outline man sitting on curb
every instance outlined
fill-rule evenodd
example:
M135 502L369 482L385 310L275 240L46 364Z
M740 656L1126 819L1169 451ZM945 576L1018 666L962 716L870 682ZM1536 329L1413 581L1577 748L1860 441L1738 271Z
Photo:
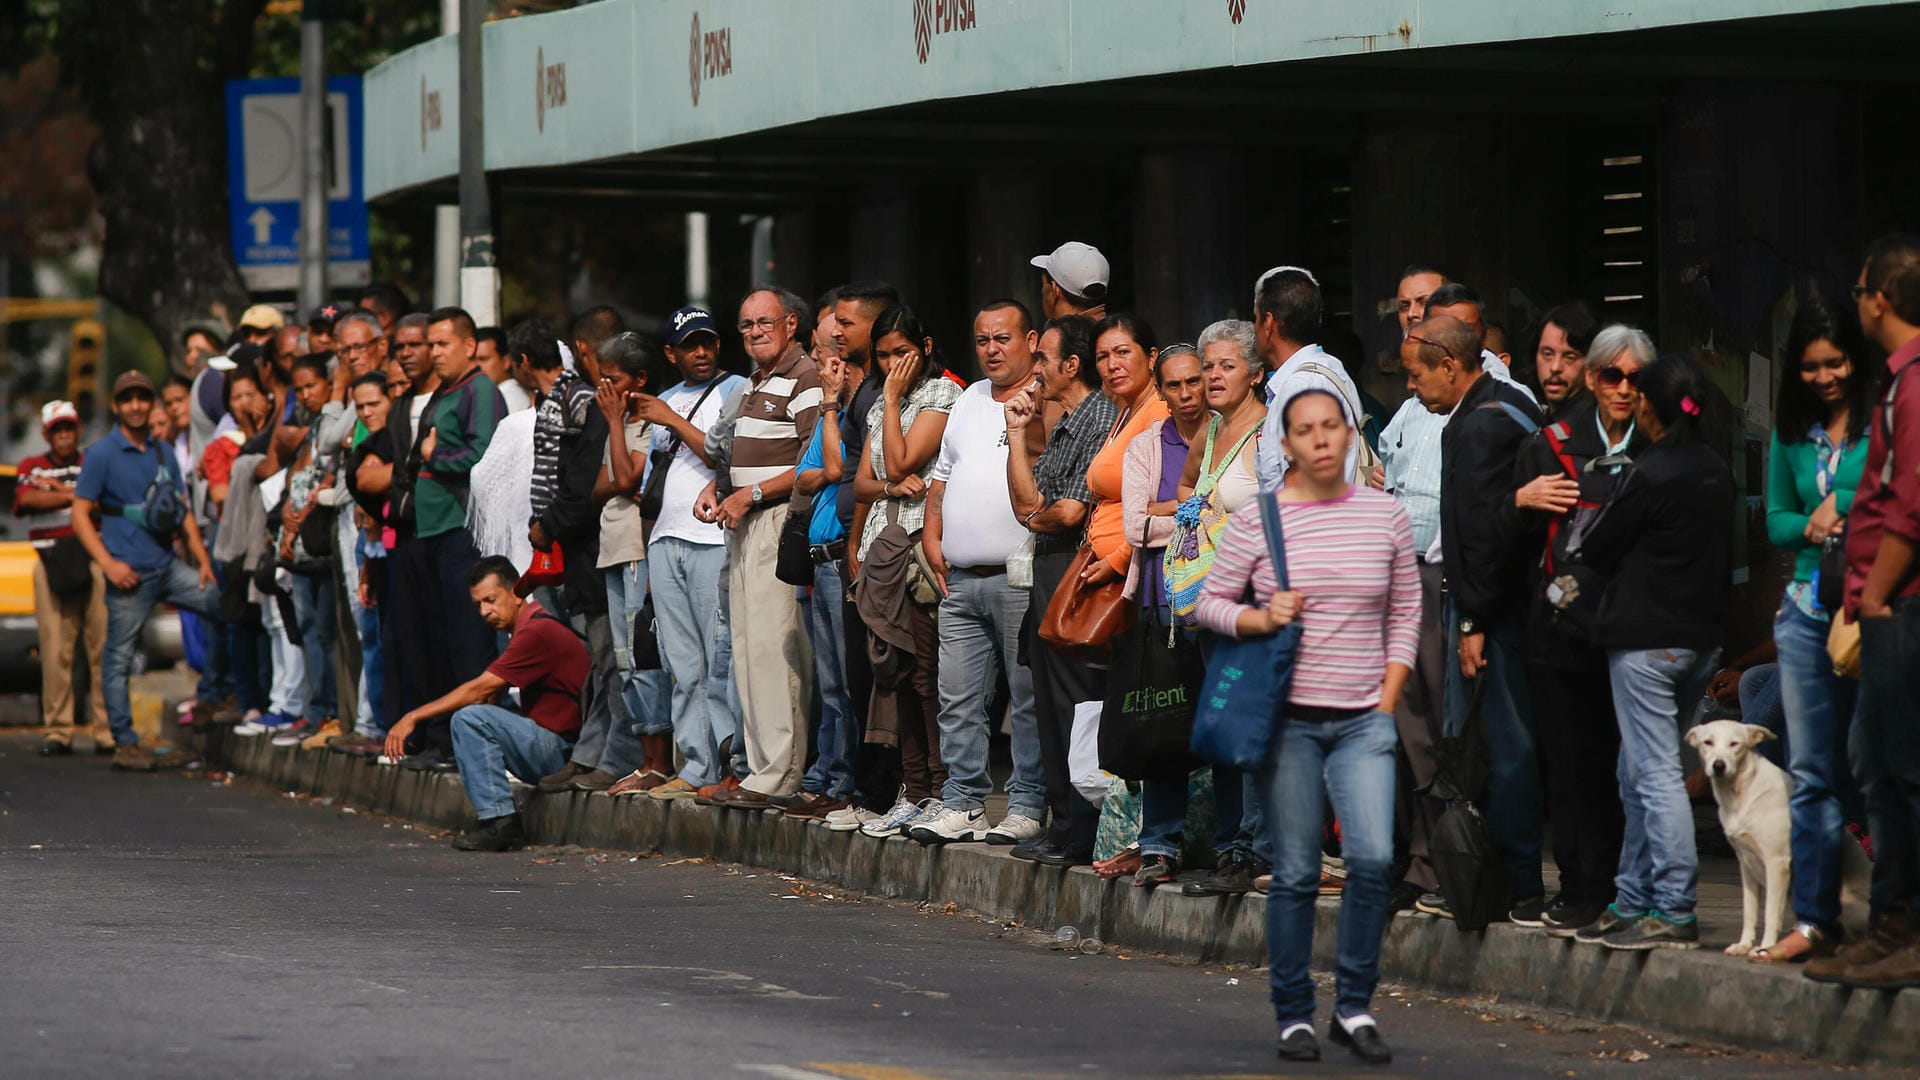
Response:
M464 787L480 821L476 829L453 839L453 848L474 851L505 851L523 848L527 842L506 774L532 782L559 769L565 763L581 725L580 694L589 674L589 657L578 636L536 601L523 599L514 592L520 576L511 562L501 555L483 558L468 577L469 593L482 618L492 629L510 633L509 646L484 672L440 698L405 714L387 735L387 754L401 757L407 737L419 722L450 714L454 754ZM523 713L493 703L508 686L517 687Z

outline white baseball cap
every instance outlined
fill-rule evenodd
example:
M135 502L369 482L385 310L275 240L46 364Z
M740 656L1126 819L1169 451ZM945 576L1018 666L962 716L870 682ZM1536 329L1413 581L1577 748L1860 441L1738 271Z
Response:
M1069 240L1049 254L1035 257L1029 261L1032 265L1046 272L1062 289L1071 294L1091 300L1103 300L1110 280L1110 266L1106 257L1094 246Z

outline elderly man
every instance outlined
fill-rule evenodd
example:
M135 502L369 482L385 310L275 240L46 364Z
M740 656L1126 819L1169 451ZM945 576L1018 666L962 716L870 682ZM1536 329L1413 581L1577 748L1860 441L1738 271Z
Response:
M86 710L96 751L112 747L102 689L101 669L107 624L104 577L75 536L70 516L77 483L83 467L79 415L72 402L50 401L41 410L41 424L48 451L20 461L12 509L27 525L29 539L39 554L33 566L34 610L39 629L42 676L41 706L45 728L40 754L49 756L69 753L78 727L81 708L73 694L73 674L77 652L83 641L91 686Z

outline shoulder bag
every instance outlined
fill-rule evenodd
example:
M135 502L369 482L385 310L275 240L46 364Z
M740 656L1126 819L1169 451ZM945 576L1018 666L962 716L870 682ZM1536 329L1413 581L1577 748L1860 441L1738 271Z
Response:
M681 436L675 431L665 447L651 452L649 462L649 474L642 491L638 504L642 519L646 521L657 520L663 508L665 487L669 466L683 443ZM725 374L716 374L696 401L687 418L690 422L699 412L703 404L724 378Z
M1247 770L1262 766L1267 758L1275 728L1285 704L1301 628L1297 620L1273 634L1241 639L1222 637L1216 639L1197 704L1190 746L1195 757ZM1258 499L1270 559L1279 591L1289 588L1283 530L1277 498L1271 493L1262 493Z
M1040 624L1040 637L1065 658L1100 663L1110 658L1113 640L1133 621L1138 605L1125 595L1126 574L1115 575L1099 585L1085 585L1081 577L1086 569L1100 561L1089 541L1084 539L1053 594ZM1125 427L1129 413L1118 415L1103 445L1110 444ZM1087 508L1087 519L1089 523L1101 504L1097 502Z
M1367 442L1362 433L1370 417L1360 407L1358 402L1348 395L1345 383L1324 365L1309 362L1303 364L1298 370L1319 375L1333 384L1347 408L1349 417L1353 423L1355 437L1358 442L1355 471L1350 480L1357 485L1366 485L1373 468L1381 463L1378 453ZM1274 402L1274 407L1283 407L1285 402Z
M1257 435L1259 428L1248 431L1218 463L1212 461L1215 436L1219 425L1217 418L1209 427L1202 460L1213 465L1198 480L1193 495L1181 503L1175 514L1175 535L1162 556L1168 601L1175 619L1180 625L1191 626L1202 586L1214 560L1216 549L1224 533L1229 516L1227 512L1213 503L1213 495L1222 476L1240 456L1247 442Z
M1114 646L1116 664L1109 674L1098 732L1099 767L1126 780L1183 779L1198 765L1189 752L1195 705L1205 668L1192 637L1173 628L1161 618L1162 606L1156 597L1143 600L1141 619L1120 634ZM1140 558L1146 557L1143 535Z

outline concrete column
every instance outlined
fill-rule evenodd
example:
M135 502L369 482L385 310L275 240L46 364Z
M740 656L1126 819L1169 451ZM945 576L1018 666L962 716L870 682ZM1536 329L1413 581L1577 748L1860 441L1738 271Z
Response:
M1037 287L1038 273L1029 263L1031 258L1052 248L1041 235L1042 184L1029 172L999 170L979 174L971 180L967 192L968 251L967 256L969 306L976 307L992 299L1007 297L1024 302L1039 319Z
M849 214L849 257L852 279L882 279L891 283L910 301L918 295L920 283L914 238L916 229L915 196L909 190L893 187L865 189L857 196Z
M1133 312L1146 320L1165 341L1181 340L1182 253L1192 230L1184 200L1183 169L1178 159L1168 154L1144 154L1137 160L1135 170L1133 229Z

